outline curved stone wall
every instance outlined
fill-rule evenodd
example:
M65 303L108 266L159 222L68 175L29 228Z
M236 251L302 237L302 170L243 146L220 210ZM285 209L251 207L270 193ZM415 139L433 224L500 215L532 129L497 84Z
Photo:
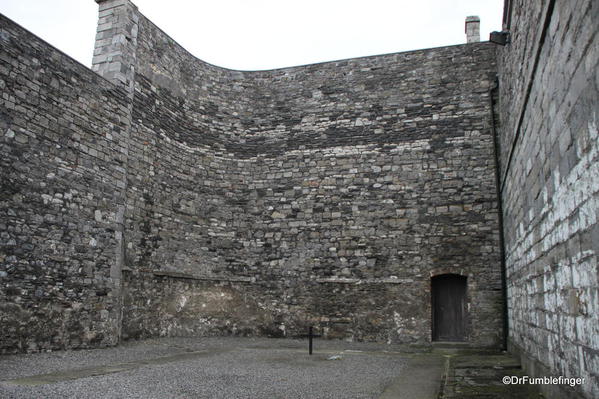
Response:
M114 83L110 84L79 68L70 69L72 87L88 81L78 97L57 91L55 98L39 97L52 113L88 115L92 122L83 130L89 140L73 154L96 154L98 159L85 161L87 186L77 188L83 197L92 198L100 214L83 207L72 215L88 225L111 220L114 239L101 241L111 259L102 270L110 286L105 299L116 306L105 311L94 297L81 300L92 316L113 325L99 344L89 338L82 346L110 344L122 339L170 335L202 336L222 334L296 336L313 324L325 337L403 343L430 344L432 332L431 276L449 273L467 276L465 341L477 346L497 346L501 341L501 295L499 233L495 182L490 91L495 75L494 47L485 42L258 72L230 71L201 62L183 49L124 0L100 1L100 18L93 69ZM103 328L99 324L48 328L48 347L76 347L78 341L60 338L63 330L78 339ZM17 289L28 286L28 277L10 269L2 278ZM12 60L45 43L31 37L6 58ZM100 267L103 258L81 246L65 254L66 263L80 250ZM21 332L12 329L5 334L6 348L13 348ZM27 266L46 255L36 250L18 260ZM67 122L58 130L68 138L78 130ZM6 114L21 115L20 100L7 107ZM122 137L118 147L102 150L104 141ZM22 161L26 168L43 170L42 162ZM41 63L58 75L65 72L45 59ZM102 279L91 281L90 292L101 292ZM46 304L67 312L60 301L48 298ZM30 326L34 320L25 315L14 323ZM21 301L28 308L37 300L28 296ZM10 70L1 76L15 86ZM50 156L42 158L52 166L60 162ZM27 98L35 96L35 87L27 87ZM2 20L7 28L19 31L9 20ZM71 245L68 237L61 235L60 243ZM63 325L68 316L55 316ZM12 197L4 200L9 205L18 200ZM49 212L49 202L38 213ZM29 351L47 347L30 345ZM103 206L111 209L106 220ZM59 278L49 285L60 286ZM36 336L24 340L36 343Z
M220 69L197 60L140 14L138 25L132 140L130 159L127 219L128 267L125 333L135 337L170 334L231 334L299 335L309 323L320 327L326 336L395 342L429 342L431 334L430 277L439 270L468 275L470 312L467 339L479 345L498 345L501 335L501 305L497 213L489 93L494 77L494 49L485 43L385 55L269 71L245 72Z

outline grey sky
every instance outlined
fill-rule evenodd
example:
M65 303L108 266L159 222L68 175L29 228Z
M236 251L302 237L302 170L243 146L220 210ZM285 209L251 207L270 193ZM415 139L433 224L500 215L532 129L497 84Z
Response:
M481 40L488 40L489 31L501 30L503 0L295 0L136 0L136 4L142 13L198 58L219 66L244 70L267 69L347 58L456 44L465 42L464 22L466 15L479 15L481 19ZM0 0L0 12L7 16L87 66L91 64L98 6L93 0Z

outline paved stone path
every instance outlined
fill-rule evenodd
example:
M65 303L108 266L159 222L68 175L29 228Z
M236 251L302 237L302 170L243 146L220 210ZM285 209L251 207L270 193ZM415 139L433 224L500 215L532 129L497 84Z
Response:
M447 372L444 378L442 399L473 399L477 398L496 399L508 398L513 399L536 399L543 398L536 386L527 384L519 385L503 384L502 379L506 376L521 376L526 375L517 360L506 354L493 354L481 352L483 353L466 353L445 355Z

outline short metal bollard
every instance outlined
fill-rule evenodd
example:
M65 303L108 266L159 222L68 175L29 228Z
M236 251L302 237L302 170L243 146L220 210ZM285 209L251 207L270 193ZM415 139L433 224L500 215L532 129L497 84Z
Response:
M309 326L307 335L302 335L299 337L308 337L309 343L309 355L312 355L313 351L313 338L321 337L321 335L315 335L313 331L313 326Z

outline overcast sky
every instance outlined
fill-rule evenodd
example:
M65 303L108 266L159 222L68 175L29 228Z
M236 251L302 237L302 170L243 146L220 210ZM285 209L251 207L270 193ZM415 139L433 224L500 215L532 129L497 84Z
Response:
M245 70L268 69L341 59L465 43L464 22L467 15L478 15L481 19L481 40L488 40L489 32L501 29L503 0L248 0L135 0L136 4L142 13L198 58L221 67ZM90 67L97 19L98 7L94 0L0 0L0 12L84 64Z

